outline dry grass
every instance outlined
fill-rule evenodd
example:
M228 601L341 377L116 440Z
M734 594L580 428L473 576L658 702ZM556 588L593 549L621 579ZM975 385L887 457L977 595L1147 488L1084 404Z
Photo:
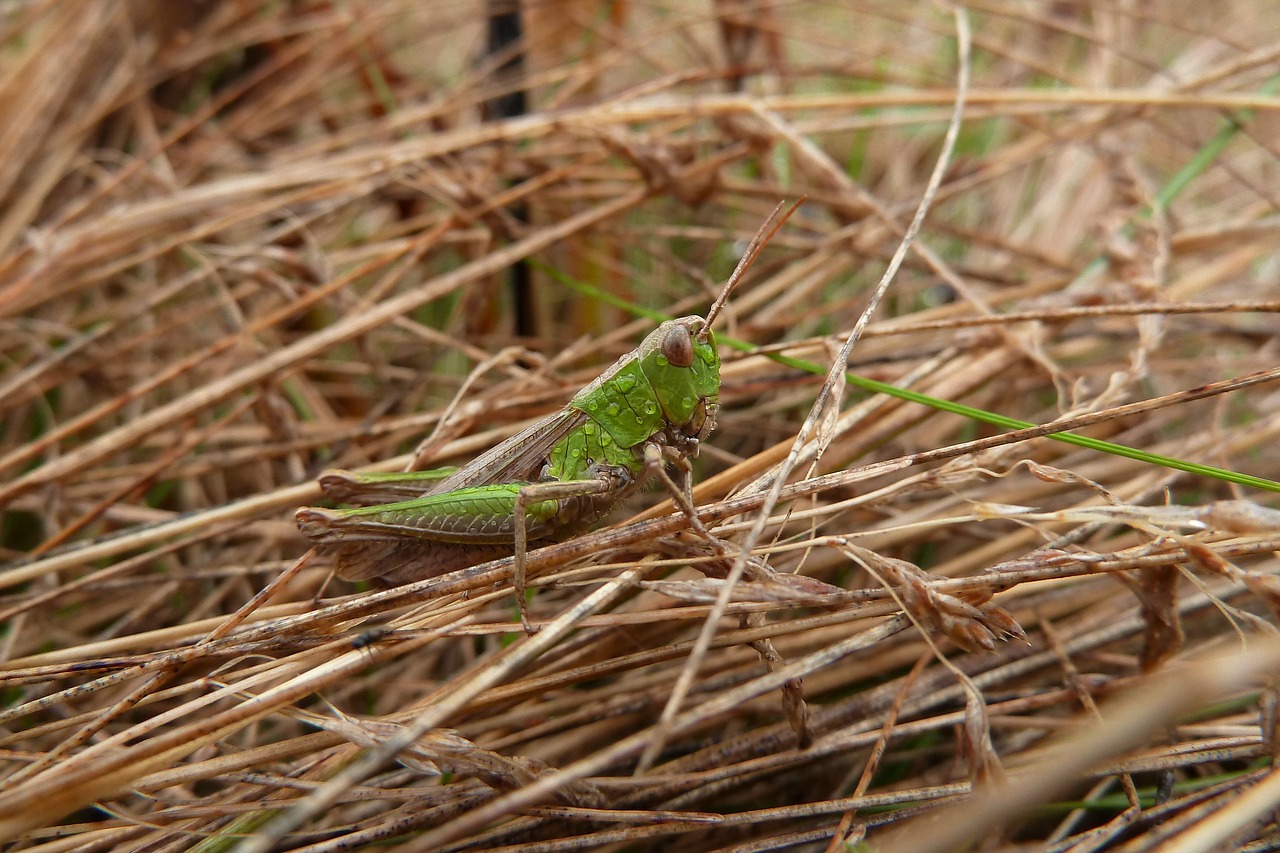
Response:
M0 608L3 631L0 832L26 850L219 850L238 840L324 852L383 841L396 849L835 849L864 840L877 849L1275 849L1278 566L1273 480L1279 480L1276 313L1280 308L1280 160L1276 87L1280 7L1253 2L975 3L965 118L952 156L942 146L961 74L956 19L939 5L878 2L529 3L524 78L485 58L482 4L413 0L234 2L20 0L3 5L0 93ZM939 158L946 170L924 227L849 361L852 373L1033 424L1067 418L1079 434L1193 464L1179 469L850 388L812 436L753 553L793 581L755 567L730 595L706 653L689 654L724 584L686 520L650 490L602 529L532 554L534 636L517 631L507 560L381 592L335 580L292 523L323 467L399 469L425 434L433 462L460 463L560 405L654 325L576 285L670 316L703 311L757 226L780 199L809 196L734 293L720 331L753 347L725 354L719 427L698 461L696 503L721 538L743 541L836 353L896 248ZM527 116L483 122L481 104L525 85ZM530 285L515 297L506 277L519 258L534 261ZM479 364L452 418L440 417Z

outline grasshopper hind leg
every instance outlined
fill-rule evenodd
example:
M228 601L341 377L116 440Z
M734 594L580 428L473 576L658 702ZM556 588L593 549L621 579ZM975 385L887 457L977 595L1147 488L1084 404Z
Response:
M369 532L350 525L351 511L304 507L298 510L296 517L300 531L314 542L320 552L332 555L336 575L347 581L371 581L384 588L436 577L512 554L510 544L460 543L392 535L383 531Z
M510 555L511 548L500 545L467 544L405 540L398 542L363 542L345 543L333 549L335 570L340 578L349 581L371 580L378 588L388 588L436 577Z

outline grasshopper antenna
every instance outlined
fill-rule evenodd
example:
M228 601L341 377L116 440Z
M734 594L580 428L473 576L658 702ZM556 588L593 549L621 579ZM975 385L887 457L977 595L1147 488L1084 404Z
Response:
M781 212L786 202L779 202L766 220L759 228L726 284L706 315L704 328L697 335L699 341L705 342L716 317L732 292L760 252L789 218L807 199L807 195L801 195L785 212Z

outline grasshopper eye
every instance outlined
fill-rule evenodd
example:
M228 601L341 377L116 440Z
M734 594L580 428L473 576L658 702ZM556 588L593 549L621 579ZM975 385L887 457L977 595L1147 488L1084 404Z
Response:
M672 365L683 368L691 367L693 359L693 341L689 330L684 325L675 325L664 335L660 348L660 352Z

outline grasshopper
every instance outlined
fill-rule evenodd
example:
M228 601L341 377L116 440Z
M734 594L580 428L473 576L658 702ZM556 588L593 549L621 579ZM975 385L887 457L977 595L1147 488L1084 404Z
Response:
M453 473L419 472L360 474L344 471L325 472L318 481L324 493L338 501L368 505L338 510L304 507L295 514L300 531L323 549L334 552L338 575L349 580L377 578L388 586L436 576L514 553L513 580L523 626L531 631L525 607L525 554L529 544L559 540L590 527L655 475L662 480L696 529L708 536L693 510L689 461L715 427L720 383L720 361L711 325L735 285L763 245L802 202L798 202L779 220L780 204L762 227L706 316L689 316L662 322L641 344L581 390L561 409L504 441ZM669 465L682 472L683 488L677 487L665 469Z

